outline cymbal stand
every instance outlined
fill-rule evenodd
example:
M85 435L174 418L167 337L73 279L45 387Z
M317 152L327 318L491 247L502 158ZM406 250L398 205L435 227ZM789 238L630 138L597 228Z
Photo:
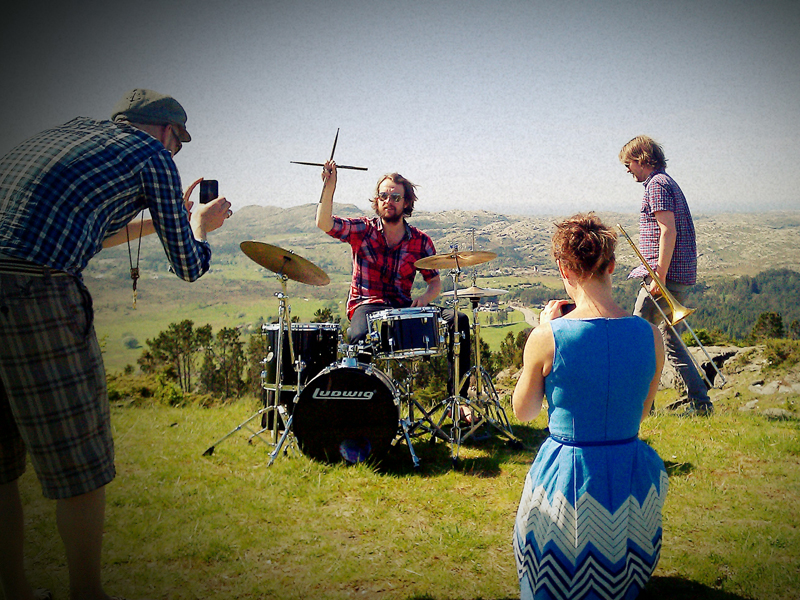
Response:
M297 382L301 381L300 374L306 364L299 358L295 360L291 331L290 307L287 303L288 296L286 292L288 277L280 271L277 275L283 290L274 294L279 300L279 310L276 365L276 383L274 389L274 395L273 404L261 408L204 451L203 456L211 456L218 445L242 429L247 430L251 435L247 440L251 443L253 438L257 438L269 446L276 446L270 454L270 460L267 466L271 466L286 441L290 435L289 445L284 452L296 448L294 437L291 431L292 415L287 416L286 408L279 403L284 386L282 382L282 367L284 335L284 324L286 322L290 355L297 374ZM249 425L252 421L264 415L269 424L268 416L270 412L274 414L271 428L267 426L257 430L252 429ZM283 433L276 444L272 440L278 440L278 418L283 424ZM296 402L303 387L297 384L293 401ZM265 432L271 434L271 439L264 436Z
M481 299L472 297L471 301L473 314L473 326L475 350L474 355L474 363L464 376L460 383L460 387L474 376L476 395L475 404L477 405L481 418L485 418L486 422L494 427L499 433L507 438L510 443L521 444L520 440L514 436L511 426L489 374L481 365L480 344L480 326L478 314L478 306ZM475 282L473 277L473 288Z
M405 439L410 452L415 470L419 468L420 462L413 447L412 439L428 433L450 443L450 438L433 420L432 415L435 410L427 411L414 396L412 390L412 382L418 370L418 358L411 358L411 368L406 370L406 377L401 381L394 379L391 365L387 363L385 371L395 384L400 394L401 402L400 421L397 435L391 443L394 447L401 438ZM420 414L419 419L416 416L415 408Z
M438 403L428 414L433 414L442 408L442 413L436 425L436 429L440 431L443 424L449 415L452 422L450 439L451 447L451 458L454 463L458 460L458 456L461 444L475 432L483 422L473 423L466 432L462 433L460 418L462 406L468 407L474 413L477 409L469 398L465 398L460 395L460 386L461 378L459 356L460 358L461 335L458 324L458 285L459 277L462 271L458 263L458 245L450 245L451 252L455 255L456 264L455 268L450 270L450 276L453 281L453 300L446 302L454 307L453 348L453 395Z
M463 387L464 383L474 377L475 381L475 400L482 417L512 444L517 445L522 445L521 441L514 436L511 426L489 374L481 365L480 322L478 315L479 297L469 297L472 307L473 317L474 363L460 381L459 390ZM477 268L473 268L471 276L473 288L477 287ZM475 229L471 228L472 240L472 250L475 250Z

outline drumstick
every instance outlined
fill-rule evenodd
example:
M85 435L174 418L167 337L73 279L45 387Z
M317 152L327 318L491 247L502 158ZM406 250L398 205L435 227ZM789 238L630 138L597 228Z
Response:
M316 166L323 167L326 165L319 163L296 161L289 161L293 164L298 164L310 166ZM334 156L338 140L339 128L337 128L337 131L333 145L329 161L332 161ZM346 169L367 171L369 169L362 167L347 166L341 165L337 165L337 169Z
M324 167L325 165L321 163L306 162L298 161L290 161L291 164L296 164L312 166ZM362 167L351 166L341 165L337 165L337 169L346 169L366 171L368 170L368 168Z
M331 155L329 160L332 161L333 159L337 143L338 142L339 128L337 128L337 131L333 145Z

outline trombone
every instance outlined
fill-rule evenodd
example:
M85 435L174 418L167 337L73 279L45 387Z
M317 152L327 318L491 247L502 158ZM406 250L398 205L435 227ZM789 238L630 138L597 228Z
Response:
M685 327L691 334L697 344L706 356L722 382L719 387L723 387L728 382L720 371L709 354L685 319L697 310L682 305L677 301L647 262L633 241L621 225L617 223L617 227L627 240L655 283L669 307L672 317L667 316L662 308L650 292L645 281L641 284L661 314L665 322L687 352L695 367L706 383L709 389L716 387L710 380L686 346L675 327L682 322Z

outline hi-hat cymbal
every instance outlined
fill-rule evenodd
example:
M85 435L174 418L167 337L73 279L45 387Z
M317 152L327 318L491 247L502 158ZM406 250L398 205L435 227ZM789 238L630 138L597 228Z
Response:
M493 260L497 257L497 253L486 251L463 251L446 254L435 255L420 259L415 262L416 269L443 269L474 266L480 264Z
M492 297L500 295L506 294L508 290L486 288L482 288L475 286L467 288L462 288L458 289L458 296L461 298L467 298L467 299ZM452 297L454 294L453 290L441 294L442 297Z
M240 244L241 250L251 259L260 265L278 274L282 274L292 280L311 285L324 286L330 283L328 275L318 267L309 261L290 251L266 243L254 241L245 241Z

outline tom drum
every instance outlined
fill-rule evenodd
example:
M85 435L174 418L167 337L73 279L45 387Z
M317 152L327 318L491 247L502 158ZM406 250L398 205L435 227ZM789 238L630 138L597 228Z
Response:
M368 323L369 339L375 348L375 354L378 358L399 359L439 354L444 341L444 323L440 316L440 310L436 307L415 307L400 309L388 309L368 314Z

